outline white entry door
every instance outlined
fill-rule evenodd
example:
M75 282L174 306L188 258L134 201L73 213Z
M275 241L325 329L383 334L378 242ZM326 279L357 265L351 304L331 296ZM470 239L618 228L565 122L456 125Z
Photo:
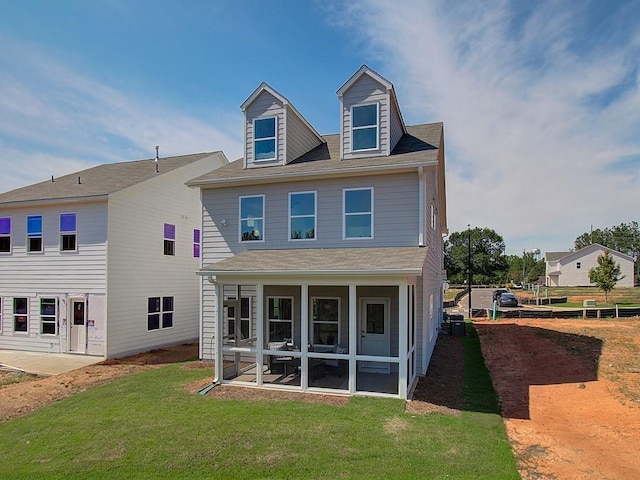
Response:
M386 356L390 356L390 300L387 298L362 298L360 302L360 354L365 355ZM360 362L360 371L379 373L389 373L390 369L389 363L383 362Z
M73 299L70 303L71 312L70 313L70 327L69 331L70 339L69 343L71 352L85 353L86 339L86 315L85 300Z

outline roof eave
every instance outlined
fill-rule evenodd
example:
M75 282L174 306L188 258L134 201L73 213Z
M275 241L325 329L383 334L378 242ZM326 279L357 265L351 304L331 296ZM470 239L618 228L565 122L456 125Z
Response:
M256 276L260 277L264 276L268 276L272 277L277 276L295 277L304 276L418 276L422 275L422 268L413 267L415 268L395 269L349 270L253 270L249 271L243 270L224 270L208 269L204 268L196 273L201 276L238 276L251 277Z
M0 203L0 206L4 208L17 208L28 207L36 205L40 206L43 205L67 204L90 203L108 200L109 194L103 194L99 195L95 195L76 197L65 197L49 199L37 199L17 201L13 201Z

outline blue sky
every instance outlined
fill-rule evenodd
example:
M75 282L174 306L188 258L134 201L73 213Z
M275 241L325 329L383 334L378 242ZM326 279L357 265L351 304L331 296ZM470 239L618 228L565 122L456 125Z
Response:
M336 91L364 62L394 83L406 124L445 121L448 219L451 232L466 229L466 225L493 228L505 238L508 254L538 248L543 252L571 249L574 239L592 226L601 228L639 219L640 181L640 2L632 1L495 1L359 0L324 2L93 0L24 1L0 0L0 188L1 192L105 162L152 158L159 144L161 156L222 149L232 161L241 155L242 118L239 106L263 80L286 96L321 134L338 132L339 106Z

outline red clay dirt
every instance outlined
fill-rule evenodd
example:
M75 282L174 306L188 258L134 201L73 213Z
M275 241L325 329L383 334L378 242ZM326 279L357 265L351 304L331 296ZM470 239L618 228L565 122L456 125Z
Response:
M480 336L484 357L502 404L504 420L522 479L610 479L620 480L640 478L640 377L640 319L630 320L511 320L473 322Z

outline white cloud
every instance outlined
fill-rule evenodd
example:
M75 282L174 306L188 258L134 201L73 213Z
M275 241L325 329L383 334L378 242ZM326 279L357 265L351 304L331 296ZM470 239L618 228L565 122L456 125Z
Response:
M240 112L208 112L209 119L186 115L183 110L130 92L124 92L75 71L46 52L3 36L4 49L0 53L0 69L2 76L0 100L0 167L3 172L2 191L43 180L53 175L58 176L99 163L150 158L155 155L154 145L160 145L160 156L167 156L217 150L223 150L231 161L241 155L242 120Z
M348 28L357 30L368 43L368 48L385 68L381 72L395 83L405 118L410 123L444 120L446 134L448 214L450 231L462 230L469 224L492 228L505 237L508 254L535 247L549 251L569 249L575 238L593 225L603 227L638 219L637 204L640 199L638 179L604 169L621 156L639 154L640 98L637 79L620 98L612 98L606 107L590 100L638 73L638 37L640 30L628 32L628 42L613 44L607 39L584 43L585 35L594 34L589 13L581 5L539 1L527 14L517 2L459 2L363 0L350 5Z

